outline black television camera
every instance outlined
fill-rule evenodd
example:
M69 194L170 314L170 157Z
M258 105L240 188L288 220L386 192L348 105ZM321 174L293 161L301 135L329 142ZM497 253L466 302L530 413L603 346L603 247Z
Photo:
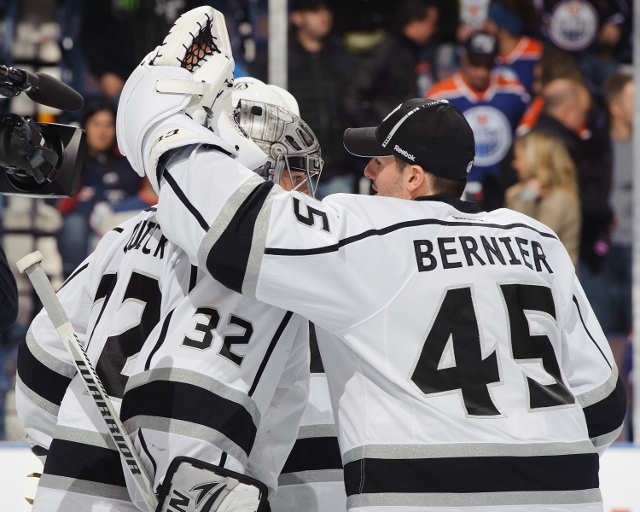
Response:
M86 150L86 135L84 130L73 126L51 123L38 123L29 117L24 117L13 114L0 115L0 193L34 196L65 197L76 194ZM81 109L84 103L81 95L71 88L49 75L42 73L33 74L26 71L0 65L0 96L12 97L24 92L34 101L66 111L76 111Z

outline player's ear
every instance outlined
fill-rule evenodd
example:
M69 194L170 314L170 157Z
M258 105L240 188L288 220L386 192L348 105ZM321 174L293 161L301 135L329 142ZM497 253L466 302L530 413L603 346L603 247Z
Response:
M421 166L417 165L410 165L408 171L408 177L406 182L409 191L413 192L422 188L425 182L426 178L426 174Z

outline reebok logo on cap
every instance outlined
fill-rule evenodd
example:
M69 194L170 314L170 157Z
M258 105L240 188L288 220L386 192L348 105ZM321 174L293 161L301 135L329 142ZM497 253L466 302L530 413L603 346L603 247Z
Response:
M401 154L412 161L412 162L415 161L415 156L407 151L401 148L396 144L394 148L395 151Z
M412 165L419 165L426 172L446 178L457 180L467 179L468 169L475 156L475 143L472 129L463 114L454 106L446 100L436 100L421 98L415 98L406 101L396 108L376 127L349 128L344 132L343 140L345 148L353 155L367 157L394 156Z

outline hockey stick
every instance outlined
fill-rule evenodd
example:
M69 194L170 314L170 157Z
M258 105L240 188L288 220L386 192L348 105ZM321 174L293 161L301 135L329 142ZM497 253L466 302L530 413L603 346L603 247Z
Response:
M83 348L80 344L76 334L40 263L43 258L39 250L29 254L17 262L17 266L20 271L26 273L67 350L71 356L89 394L103 417L111 437L115 443L119 452L126 462L126 466L145 502L149 512L155 512L158 502L153 490L152 483L132 442L104 389L102 384Z

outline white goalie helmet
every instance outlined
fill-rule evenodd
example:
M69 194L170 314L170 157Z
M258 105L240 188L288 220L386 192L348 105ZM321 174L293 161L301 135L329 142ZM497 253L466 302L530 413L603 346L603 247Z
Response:
M268 84L251 77L236 79L233 90L232 99L236 121L247 135L267 156L267 162L260 168L255 170L264 177L279 184L283 173L287 173L294 190L300 189L305 183L310 195L314 196L320 174L324 165L319 143L315 135L308 125L299 117L299 108L296 100L288 91L277 86Z

